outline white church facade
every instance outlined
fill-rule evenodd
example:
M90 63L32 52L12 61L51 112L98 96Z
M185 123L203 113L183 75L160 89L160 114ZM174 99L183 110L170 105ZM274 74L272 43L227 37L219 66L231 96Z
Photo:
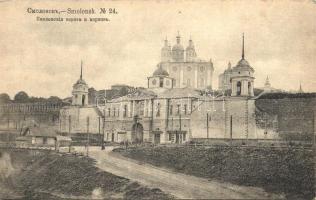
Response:
M158 143L185 143L195 139L232 139L247 140L266 137L266 131L257 128L255 116L254 77L254 70L245 58L243 45L242 50L242 58L232 69L230 85L232 89L231 96L205 92L207 87L211 87L212 76L214 68L212 62L202 62L195 60L196 55L192 41L186 51L187 58L184 62L184 52L180 42L180 36L177 36L177 44L171 49L166 43L162 50L162 61L152 75L147 78L148 87L144 89L138 89L131 94L110 100L101 105L87 105L88 98L86 92L88 87L81 74L79 80L74 84L72 93L73 97L72 105L62 108L60 112L60 132L72 134L79 133L104 134L104 141L121 142L130 142L137 143L141 142ZM193 77L185 76L184 72L189 66L194 73L190 72ZM204 71L199 75L199 67L204 67ZM203 84L196 84L201 79L205 80ZM278 137L272 134L271 138ZM178 70L172 70L176 66Z

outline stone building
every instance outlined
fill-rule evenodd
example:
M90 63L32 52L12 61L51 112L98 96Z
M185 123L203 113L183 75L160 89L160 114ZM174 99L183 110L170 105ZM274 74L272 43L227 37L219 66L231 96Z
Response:
M81 74L79 83L84 86L79 90L74 86L78 92L72 92L81 101L74 101L72 106L63 107L60 112L60 131L72 134L76 133L103 134L105 141L119 142L130 142L137 143L141 142L160 143L184 143L194 140L221 141L240 141L241 143L256 142L260 140L280 139L280 135L290 132L283 123L286 117L279 113L270 113L267 102L272 101L271 99L267 100L265 95L254 96L254 70L245 58L243 41L241 60L233 67L229 66L229 80L221 85L231 89L231 95L218 94L205 92L205 87L199 87L191 86L179 87L179 83L183 83L184 78L190 78L184 75L184 70L191 66L195 72L202 62L195 62L196 53L192 42L186 50L187 58L184 62L184 51L180 43L180 36L178 35L176 45L171 49L167 41L162 50L162 61L152 75L147 78L147 88L137 88L126 95L110 99L103 104L86 105L82 100L86 88ZM296 129L302 132L310 132L314 130L315 99L313 96L307 105L314 109L307 115L310 120L307 125ZM193 83L201 77L210 78L204 71L203 76L192 77ZM213 67L210 61L208 67L209 72L213 72ZM175 65L178 70L171 70ZM311 110L309 108L300 110ZM277 105L282 107L282 103Z
M197 89L201 89L212 88L212 78L214 69L213 64L211 60L207 61L198 58L193 41L190 39L187 47L185 50L181 43L181 38L179 33L176 38L176 44L172 48L169 44L167 39L165 39L164 44L161 50L161 62L157 64L159 68L160 66L169 73L170 78L173 78L173 88L183 88L185 87Z

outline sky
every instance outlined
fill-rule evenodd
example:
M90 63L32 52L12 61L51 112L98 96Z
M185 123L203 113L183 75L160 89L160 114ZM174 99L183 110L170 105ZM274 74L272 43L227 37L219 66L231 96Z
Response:
M315 63L316 47L316 1L311 0L301 1L263 1L241 0L232 1L228 0L200 1L115 1L56 1L0 1L0 8L0 73L0 93L7 93L13 98L18 91L25 91L31 96L39 96L46 97L53 96L66 97L71 96L72 85L79 79L81 59L83 63L83 77L89 86L98 90L107 89L114 84L126 84L139 87L146 87L146 78L152 74L160 60L160 51L166 36L171 44L175 45L177 32L179 31L182 44L185 48L191 35L199 58L206 60L212 59L215 69L213 77L213 88L217 88L218 82L218 75L226 68L229 61L235 66L241 57L241 45L242 33L245 33L245 57L255 70L255 87L262 87L268 75L273 87L288 90L298 90L300 81L305 92L316 92L316 67ZM105 15L97 14L93 15L41 14L31 14L27 12L27 8L40 9L57 9L62 10L82 8L86 9L93 8L98 12L100 8L115 8L118 13L114 15ZM44 17L108 17L109 22L44 22L35 20L37 16Z

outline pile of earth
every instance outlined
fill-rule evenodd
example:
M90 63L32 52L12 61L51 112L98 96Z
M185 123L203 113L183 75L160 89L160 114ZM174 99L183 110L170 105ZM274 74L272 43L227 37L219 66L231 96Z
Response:
M314 195L315 182L314 153L311 149L271 148L257 148L251 147L245 148L217 147L213 148L205 147L191 147L187 146L177 147L158 147L131 147L127 149L118 149L114 150L122 155L142 162L146 162L156 166L168 168L178 172L216 180L234 183L240 185L252 186L264 188L266 191L285 195L287 199L312 199Z
M10 197L12 199L84 199L107 199L111 198L138 199L169 199L173 197L164 193L159 189L146 187L125 178L119 177L101 170L95 166L95 162L92 158L74 156L72 155L58 154L53 152L16 150L1 150L0 164L3 157L9 155L11 159L11 163L13 172L8 176L0 180L3 185L7 185L8 189L14 190L15 195Z

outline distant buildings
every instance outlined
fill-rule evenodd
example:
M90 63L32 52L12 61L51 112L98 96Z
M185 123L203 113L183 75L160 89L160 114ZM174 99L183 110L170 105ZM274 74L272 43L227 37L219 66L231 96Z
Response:
M232 94L228 97L220 95L210 94L206 95L203 91L210 85L213 71L213 66L211 62L203 62L196 59L196 55L192 41L189 42L189 46L186 50L186 60L184 60L184 50L180 43L180 36L177 35L177 43L171 50L166 42L162 52L162 61L147 81L147 88L137 88L131 93L116 98L108 99L105 104L91 105L77 104L75 100L72 106L67 106L61 109L61 132L76 133L104 133L106 141L121 142L125 141L134 142L173 143L184 143L196 138L227 138L232 137L236 139L256 139L255 129L254 106L253 94L254 70L244 58L244 50L242 50L242 58L232 70L231 79ZM82 100L86 87L81 87L83 91L72 93ZM234 121L233 133L230 133L231 127L230 118ZM123 87L113 87L112 89L119 90ZM84 82L81 75L79 82ZM192 80L194 84L188 84Z

